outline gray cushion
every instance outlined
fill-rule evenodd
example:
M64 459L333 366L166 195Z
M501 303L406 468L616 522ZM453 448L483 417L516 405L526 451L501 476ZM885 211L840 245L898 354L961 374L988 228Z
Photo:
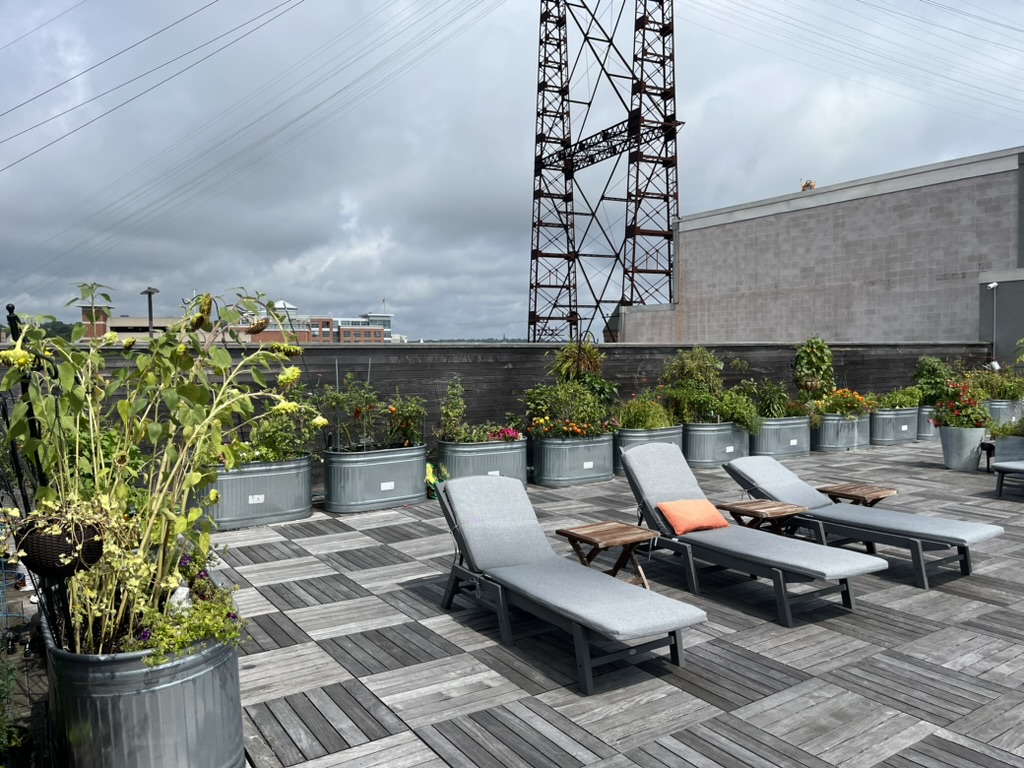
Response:
M490 570L487 575L511 591L525 595L536 602L611 639L630 640L664 633L706 621L707 617L704 611L693 606L624 582L592 569L553 555L543 560L526 565L501 567Z
M642 494L644 502L650 510L655 510L657 503L687 499L702 499L706 497L677 445L664 443L650 443L635 445L622 453L621 459L624 468Z
M777 535L764 531L734 525L724 528L690 533L675 539L693 546L696 557L714 562L714 553L745 558L785 571L830 580L847 578L886 569L888 563L880 558L848 550L823 546L812 542Z
M1005 531L999 526L909 513L876 507L868 507L843 503L815 509L800 516L875 531L911 537L952 546L968 546L1000 535Z
M992 468L995 472L1008 473L1024 473L1024 461L1009 461L1005 462L998 462L993 464Z
M480 476L455 479L446 483L445 490L452 502L451 507L468 555L472 563L484 573L499 567L524 564L556 557L538 521L534 510L521 481L510 477Z
M780 502L802 506L812 509L833 505L831 499L803 481L774 458L766 456L740 457L729 462L727 468L746 479L750 486L757 490L757 495Z

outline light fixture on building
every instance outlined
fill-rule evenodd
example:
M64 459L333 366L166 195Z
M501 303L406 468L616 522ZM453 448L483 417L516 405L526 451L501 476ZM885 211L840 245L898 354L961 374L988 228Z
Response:
M146 295L148 302L148 329L149 337L153 339L154 333L153 298L153 295L159 292L158 288L148 287L139 294L141 295Z

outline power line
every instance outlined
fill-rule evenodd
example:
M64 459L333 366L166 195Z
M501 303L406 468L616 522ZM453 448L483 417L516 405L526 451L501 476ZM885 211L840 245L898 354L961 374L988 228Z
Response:
M34 28L29 30L21 35L0 46L0 51L2 51L43 28L71 11L89 1L87 0L80 0L79 2L54 16Z

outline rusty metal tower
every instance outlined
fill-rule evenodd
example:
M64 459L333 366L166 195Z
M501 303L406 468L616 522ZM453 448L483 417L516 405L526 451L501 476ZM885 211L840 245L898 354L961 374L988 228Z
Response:
M672 220L678 216L677 130L682 125L676 117L673 0L541 0L534 197L532 233L529 322L529 341L577 340L591 334L609 341L618 340L614 320L617 307L673 302ZM631 59L623 54L632 39Z

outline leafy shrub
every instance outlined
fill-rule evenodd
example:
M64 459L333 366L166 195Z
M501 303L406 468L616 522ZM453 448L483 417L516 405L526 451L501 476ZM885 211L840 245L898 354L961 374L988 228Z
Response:
M800 399L805 402L820 397L821 393L828 393L836 389L833 355L829 346L821 337L813 336L797 347L793 367L793 380L800 394Z
M878 398L878 407L884 409L915 408L919 405L922 395L920 388L915 386L894 390L883 395Z
M420 445L423 441L423 424L426 414L423 397L402 397L397 390L389 400L383 401L370 383L357 380L352 372L345 376L340 390L327 386L321 387L316 394L314 400L328 420L331 438L329 449L342 452L361 451Z
M978 428L992 426L992 420L988 411L981 403L982 393L971 385L968 379L958 380L951 379L946 381L944 391L934 406L935 410L932 419L933 424L938 427Z
M816 400L812 401L811 406L815 414L840 415L847 419L856 419L868 413L876 407L875 402L867 397L855 391L845 388L835 390Z
M647 389L618 404L614 410L613 414L620 427L626 429L660 429L673 426L672 416L666 407L660 402L656 392Z
M937 401L946 391L946 381L954 375L952 366L936 357L926 355L918 358L912 378L921 392L921 399L919 404L925 406L934 406Z
M539 385L525 391L524 397L529 425L527 431L535 437L568 438L583 438L607 433L616 426L608 419L608 409L594 393L579 381L564 381L551 385Z
M665 364L660 380L662 384L669 388L675 388L683 384L695 386L712 395L720 395L724 388L722 373L725 364L711 350L698 346L688 350L681 350Z

